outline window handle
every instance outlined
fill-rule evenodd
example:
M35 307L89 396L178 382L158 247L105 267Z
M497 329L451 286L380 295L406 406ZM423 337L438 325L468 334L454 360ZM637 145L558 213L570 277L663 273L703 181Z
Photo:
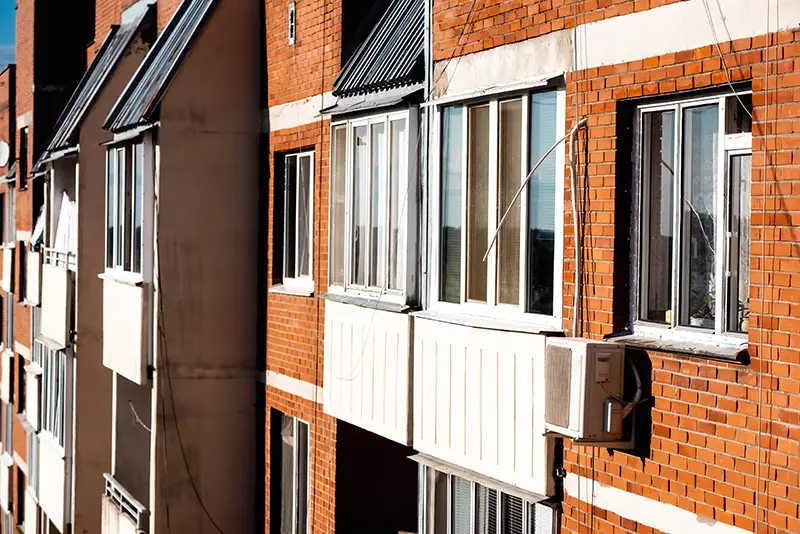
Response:
M727 246L726 249L726 266L725 264L726 277L729 278L731 277L731 245L734 232L728 231L726 233Z

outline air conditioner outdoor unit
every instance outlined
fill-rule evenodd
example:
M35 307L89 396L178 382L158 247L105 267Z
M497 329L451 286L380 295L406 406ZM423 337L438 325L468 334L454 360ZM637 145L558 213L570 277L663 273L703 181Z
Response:
M624 381L624 347L616 344L577 338L548 338L545 356L546 397L545 402L545 430L583 442L613 442L622 440L622 413L625 406L622 402Z

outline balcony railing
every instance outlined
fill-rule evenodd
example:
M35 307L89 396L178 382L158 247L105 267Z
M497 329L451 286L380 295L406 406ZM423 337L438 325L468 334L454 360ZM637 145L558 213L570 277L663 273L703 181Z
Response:
M76 255L71 252L58 250L50 248L44 248L44 264L60 267L73 271L77 271L77 266Z
M113 507L118 513L121 520L123 517L132 521L135 526L137 532L148 532L149 516L147 508L137 500L110 474L104 474L105 482L105 491L104 493L107 505L106 510ZM104 529L103 534L118 534L108 532ZM108 525L110 521L104 521L104 525Z

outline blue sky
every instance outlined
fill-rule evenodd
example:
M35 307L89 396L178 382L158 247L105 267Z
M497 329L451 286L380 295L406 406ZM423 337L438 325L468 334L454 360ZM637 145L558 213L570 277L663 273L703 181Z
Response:
M4 68L7 64L14 61L15 23L15 14L16 0L0 0L0 69Z

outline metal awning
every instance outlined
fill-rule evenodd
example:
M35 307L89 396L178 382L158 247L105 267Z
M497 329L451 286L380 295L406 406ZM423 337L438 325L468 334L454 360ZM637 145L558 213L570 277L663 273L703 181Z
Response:
M219 0L184 0L174 14L167 26L156 41L123 93L115 104L103 127L115 133L152 123L159 105L163 97L195 40L217 4Z
M333 96L344 97L391 89L424 82L424 0L394 0L386 12L340 72L333 84Z
M458 476L467 480L473 481L486 487L511 495L518 497L533 504L547 500L549 498L532 492L530 492L516 486L499 481L459 466L454 465L424 454L417 454L409 457L409 459L426 466L441 472Z
M76 89L58 121L43 153L34 167L34 173L41 171L44 163L71 153L77 146L80 127L86 114L94 102L96 97L146 20L150 23L154 23L155 6L151 6L132 20L121 25L112 26L103 44Z
M335 105L319 110L322 115L337 115L388 107L398 105L404 102L407 98L423 89L423 84L416 84L387 91L339 98Z

